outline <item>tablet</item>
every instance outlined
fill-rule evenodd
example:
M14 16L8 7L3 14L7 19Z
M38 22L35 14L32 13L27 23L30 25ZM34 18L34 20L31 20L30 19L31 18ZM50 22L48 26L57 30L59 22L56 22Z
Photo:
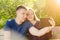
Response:
M46 27L52 26L51 25L49 22L50 18L40 18L40 27L43 27L41 28Z

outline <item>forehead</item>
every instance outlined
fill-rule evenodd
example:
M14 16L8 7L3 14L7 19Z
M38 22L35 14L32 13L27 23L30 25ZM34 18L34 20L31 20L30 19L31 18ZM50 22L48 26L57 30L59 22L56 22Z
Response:
M22 13L26 14L27 12L27 10L25 9L20 9L15 12L18 14L24 14Z
M26 12L28 10L24 9L20 9L15 12Z
M31 10L28 10L28 14L33 14L35 13Z
M26 12L26 9L22 8L17 10L18 11L25 10Z

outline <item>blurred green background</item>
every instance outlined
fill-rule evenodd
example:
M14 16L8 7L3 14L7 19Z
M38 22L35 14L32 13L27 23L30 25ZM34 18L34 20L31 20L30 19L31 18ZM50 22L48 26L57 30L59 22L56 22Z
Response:
M0 29L3 28L6 22L6 20L11 19L11 18L15 18L15 11L18 5L19 6L19 5L23 5L34 9L35 12L39 19L40 17L49 17L52 16L55 20L56 21L56 26L60 26L60 18L59 17L60 17L60 14L59 14L60 12L59 11L60 9L58 7L56 7L57 5L54 5L54 3L53 2L55 1L50 0L48 1L48 0L0 0ZM52 4L53 3L53 4ZM52 5L53 5L53 6ZM53 10L54 9L54 10Z

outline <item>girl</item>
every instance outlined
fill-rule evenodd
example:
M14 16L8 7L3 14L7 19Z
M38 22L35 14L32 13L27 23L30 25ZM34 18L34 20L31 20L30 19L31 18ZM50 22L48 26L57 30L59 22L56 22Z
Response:
M55 24L54 20L51 18L50 17L51 21L50 19L49 22L52 26L43 28L40 27L40 21L36 16L33 10L31 9L28 10L27 18L29 25L27 26L32 26L27 30L29 30L28 35L29 39L32 40L49 40L49 39L52 35L52 34L51 32L52 28L54 28Z

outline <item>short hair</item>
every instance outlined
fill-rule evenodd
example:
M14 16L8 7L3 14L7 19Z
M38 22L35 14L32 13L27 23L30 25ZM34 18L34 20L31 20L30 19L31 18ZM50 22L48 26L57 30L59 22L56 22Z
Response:
M18 6L16 9L16 11L20 9L24 9L27 10L26 7L22 6Z

